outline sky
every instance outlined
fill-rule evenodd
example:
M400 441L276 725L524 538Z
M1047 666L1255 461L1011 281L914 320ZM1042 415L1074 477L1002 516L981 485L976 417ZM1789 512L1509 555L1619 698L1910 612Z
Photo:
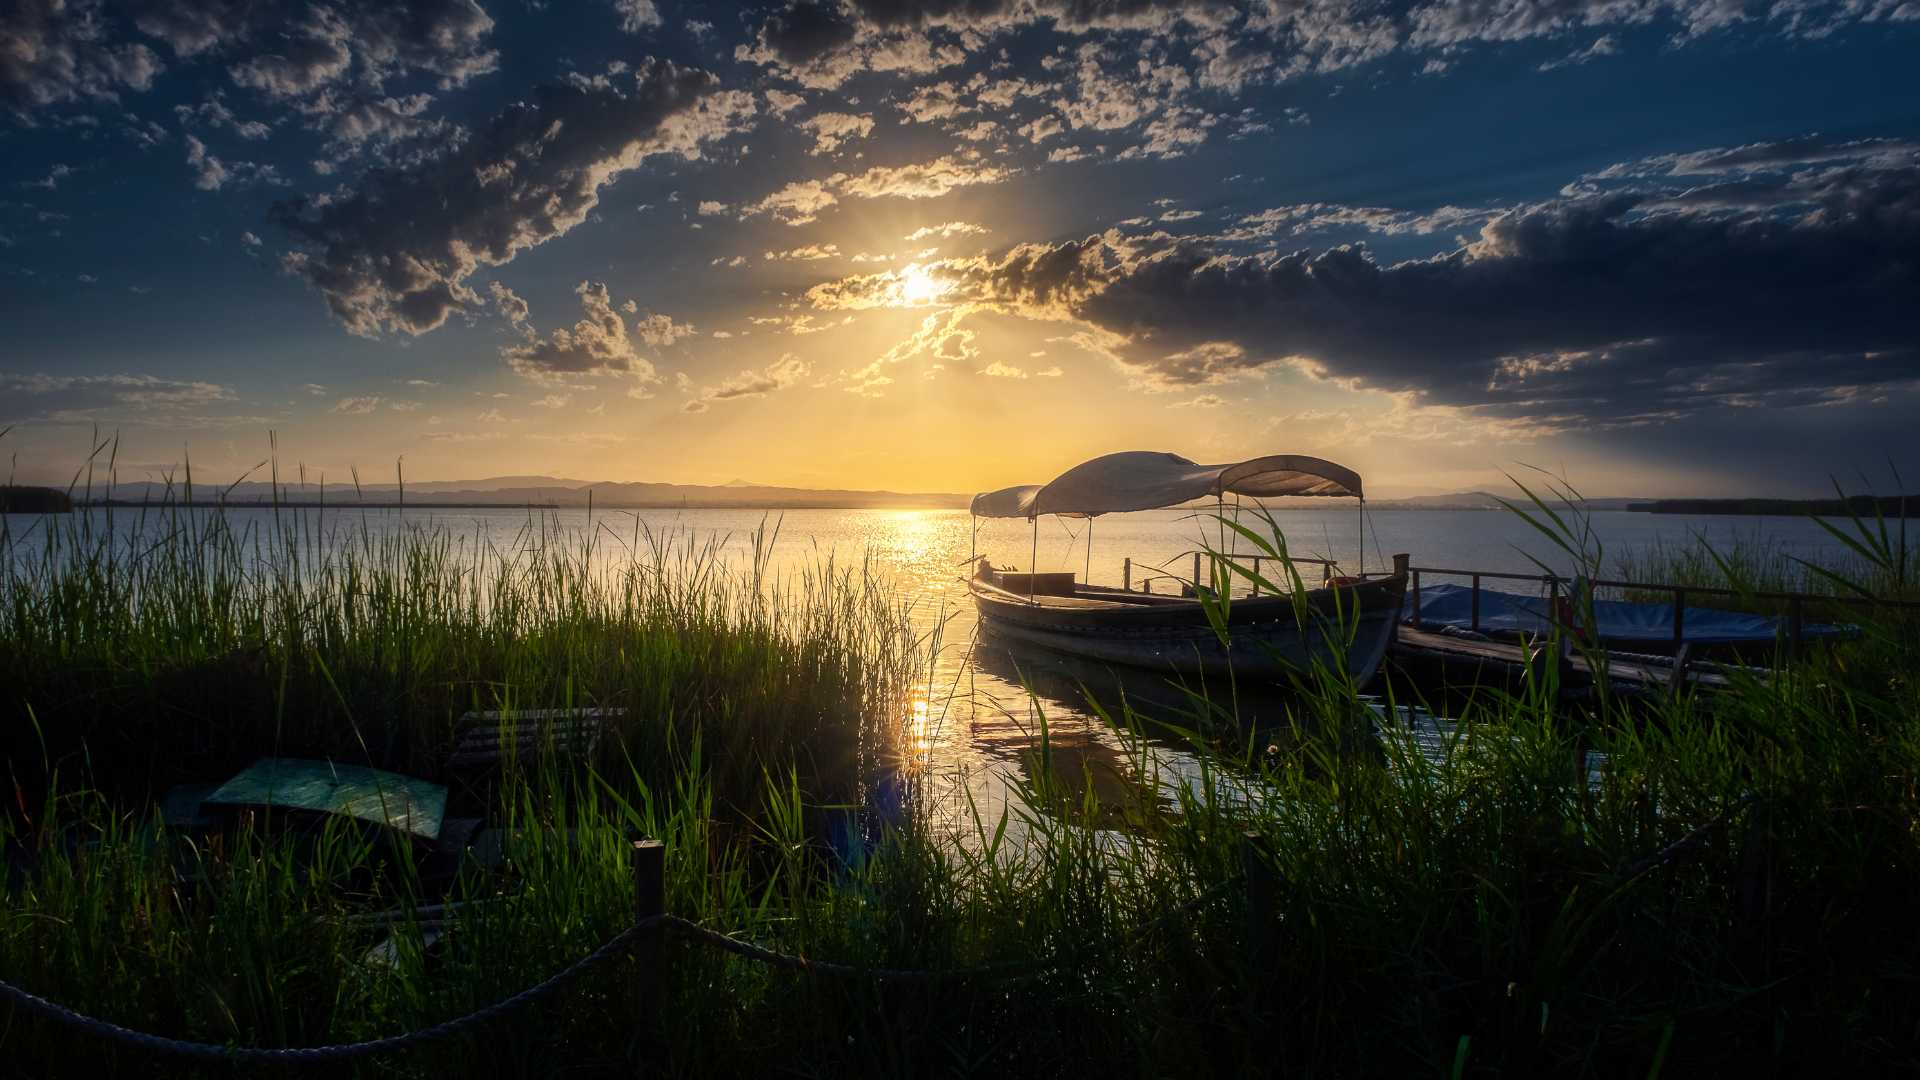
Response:
M1472 0L1407 4L1358 0L848 0L735 7L654 0L11 0L0 9L0 426L17 480L65 484L96 443L115 437L121 479L236 478L276 456L282 477L449 480L503 475L962 492L1044 480L1095 454L1153 448L1212 463L1271 453L1314 453L1360 470L1376 497L1487 489L1532 466L1557 472L1591 495L1812 495L1893 487L1920 466L1920 0Z

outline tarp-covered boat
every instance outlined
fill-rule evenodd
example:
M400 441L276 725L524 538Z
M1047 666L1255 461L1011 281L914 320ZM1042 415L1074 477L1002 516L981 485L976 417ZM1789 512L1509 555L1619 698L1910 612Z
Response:
M1405 557L1397 557L1394 573L1339 578L1303 595L1234 598L1228 606L1224 645L1189 583L1187 596L1156 595L1076 581L1072 573L1019 573L993 569L982 560L970 585L985 631L1004 638L1044 646L1094 660L1193 675L1273 677L1304 670L1317 659L1344 668L1363 682L1377 669L1397 624L1406 582ZM1363 497L1361 477L1344 466L1304 455L1273 455L1225 465L1201 465L1174 454L1138 451L1107 455L1074 467L1047 485L1020 485L978 495L971 505L974 516L1036 519L1044 514L1088 518L1108 513L1156 509L1208 498L1304 496Z
M1555 623L1551 600L1486 589L1479 590L1479 612L1475 619L1473 587L1453 584L1424 585L1418 595L1418 624L1429 629L1445 627L1502 637L1549 636ZM1592 603L1596 631L1603 644L1626 646L1674 643L1674 605L1597 599ZM1686 606L1681 620L1682 640L1697 645L1769 644L1787 633L1786 620L1764 615ZM1858 632L1853 626L1808 623L1799 631L1804 638L1852 636ZM1404 618L1414 621L1413 598L1408 596Z

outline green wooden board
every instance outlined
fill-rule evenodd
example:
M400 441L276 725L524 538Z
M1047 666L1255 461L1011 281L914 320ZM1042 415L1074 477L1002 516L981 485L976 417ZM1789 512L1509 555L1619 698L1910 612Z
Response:
M446 787L391 772L318 760L263 758L221 785L203 800L206 804L275 807L346 816L398 830L432 842L439 834L448 796Z

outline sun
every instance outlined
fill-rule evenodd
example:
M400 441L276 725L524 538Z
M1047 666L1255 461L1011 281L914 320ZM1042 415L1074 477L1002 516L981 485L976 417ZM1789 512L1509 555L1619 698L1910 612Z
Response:
M911 264L899 271L899 295L908 306L918 306L934 302L947 291L948 284L935 278L928 269L918 264Z

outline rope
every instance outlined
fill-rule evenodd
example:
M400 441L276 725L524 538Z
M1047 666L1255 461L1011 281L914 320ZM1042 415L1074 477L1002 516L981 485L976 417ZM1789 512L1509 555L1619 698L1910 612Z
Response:
M353 1043L301 1048L237 1047L175 1039L137 1031L85 1015L1 981L0 999L43 1017L124 1046L160 1054L210 1061L243 1063L328 1064L410 1049L423 1043L455 1037L559 992L601 961L627 949L639 935L670 919L666 916L655 916L640 920L577 962L534 986L474 1012L409 1033Z
M171 1038L138 1031L89 1016L0 980L0 1001L97 1038L153 1054L238 1064L275 1063L294 1065L331 1064L411 1049L422 1044L460 1036L557 994L603 961L628 950L641 934L658 928L751 961L808 974L867 979L892 983L928 983L992 977L1019 980L1035 978L1055 961L1023 961L950 969L879 968L809 959L740 940L680 917L663 914L642 918L575 963L530 988L468 1014L404 1034L346 1044L292 1048L239 1047ZM1222 882L1198 896L1133 929L1127 942L1138 943L1178 918L1198 910L1238 882L1237 878Z

